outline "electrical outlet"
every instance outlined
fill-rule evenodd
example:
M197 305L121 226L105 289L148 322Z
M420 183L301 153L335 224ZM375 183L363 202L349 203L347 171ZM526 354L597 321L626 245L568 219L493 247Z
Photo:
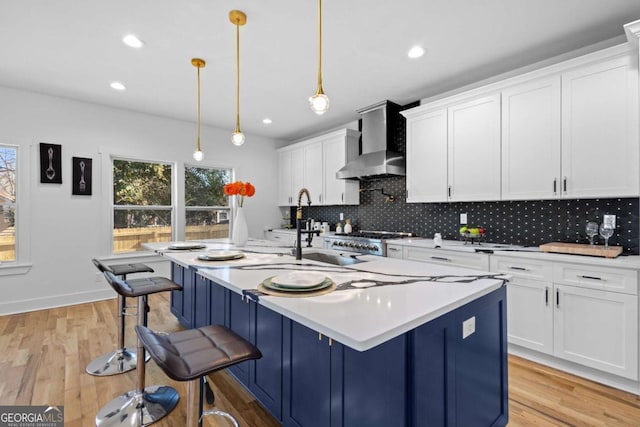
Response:
M603 223L606 224L610 224L615 230L616 224L616 215L604 215L603 218Z
M463 225L467 224L467 213L460 213L460 224L464 224Z
M343 221L344 219L344 213L341 212L339 215L340 221Z
M462 329L463 334L462 338L465 339L469 336L475 333L475 316L474 316L464 321L463 320Z

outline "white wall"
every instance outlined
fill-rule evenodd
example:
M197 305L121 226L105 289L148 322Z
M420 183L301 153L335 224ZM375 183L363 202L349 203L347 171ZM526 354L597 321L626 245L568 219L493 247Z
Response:
M110 220L109 199L110 154L176 162L178 171L182 170L185 163L194 164L191 156L195 143L195 124L38 94L0 87L0 142L19 146L19 186L18 191L20 263L30 263L31 267L26 274L4 275L6 265L0 265L0 314L12 313L113 297L115 293L97 273L90 259L110 256ZM279 225L282 216L276 205L276 148L281 141L247 135L246 145L237 148L229 140L233 125L229 128L224 130L203 126L201 134L202 148L205 154L203 165L231 167L235 169L235 179L252 182L256 187L256 195L244 202L251 236L261 237L264 229ZM40 142L62 144L62 184L40 184L39 179L39 155L38 146ZM93 196L71 196L71 160L73 156L93 158ZM160 274L169 274L165 262L154 263Z

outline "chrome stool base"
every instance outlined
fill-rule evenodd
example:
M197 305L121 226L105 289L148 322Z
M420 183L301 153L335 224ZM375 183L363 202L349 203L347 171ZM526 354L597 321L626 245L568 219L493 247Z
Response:
M124 348L123 349L115 351L102 355L90 362L86 368L86 372L91 375L98 376L109 376L127 372L136 368L137 362L137 354L136 350L131 350ZM150 355L146 354L145 361L146 362L150 360Z
M122 426L137 427L149 425L168 415L175 407L179 399L178 393L173 387L165 386L151 386L145 388L143 392L130 391L117 397L108 403L100 410L96 416L96 427L109 426Z
M226 412L219 410L218 410L212 409L214 410L209 410L203 411L201 417L200 415L199 422L201 426L202 419L204 416L211 415L216 415L224 417L229 419L233 423L234 427L239 427L239 424L238 424L236 419L230 414Z

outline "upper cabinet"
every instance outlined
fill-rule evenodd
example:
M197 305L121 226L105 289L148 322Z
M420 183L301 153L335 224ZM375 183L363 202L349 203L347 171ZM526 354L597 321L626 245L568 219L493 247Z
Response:
M295 148L297 149L278 150L278 205L282 206L293 205L297 204L297 193L303 182L304 156L303 148Z
M626 55L609 60L600 62L562 74L562 195L570 197L588 197L639 196L639 165L640 161L638 138L638 58Z
M284 206L297 204L297 194L301 188L308 188L313 205L352 205L359 204L359 181L336 179L336 172L359 154L359 132L351 129L340 129L278 150L278 186L279 190L278 205Z
M407 202L470 201L616 197L637 197L640 193L640 153L638 105L638 56L624 44L470 91L422 105L402 113L407 119ZM446 179L446 196L441 192Z
M560 76L554 76L510 87L502 91L502 200L551 199L560 196L561 178L561 152L560 115L561 107Z
M440 109L416 113L415 109L401 112L407 119L407 202L418 202L500 200L500 94L495 94L465 101Z
M449 201L485 201L500 200L500 94L494 94L451 106L448 110L448 193Z

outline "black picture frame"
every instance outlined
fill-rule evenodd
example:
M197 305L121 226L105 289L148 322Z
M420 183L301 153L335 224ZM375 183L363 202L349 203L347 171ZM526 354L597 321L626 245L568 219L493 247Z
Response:
M72 195L92 195L92 158L72 157Z
M62 146L57 144L40 143L40 183L62 184L62 164L61 160Z

